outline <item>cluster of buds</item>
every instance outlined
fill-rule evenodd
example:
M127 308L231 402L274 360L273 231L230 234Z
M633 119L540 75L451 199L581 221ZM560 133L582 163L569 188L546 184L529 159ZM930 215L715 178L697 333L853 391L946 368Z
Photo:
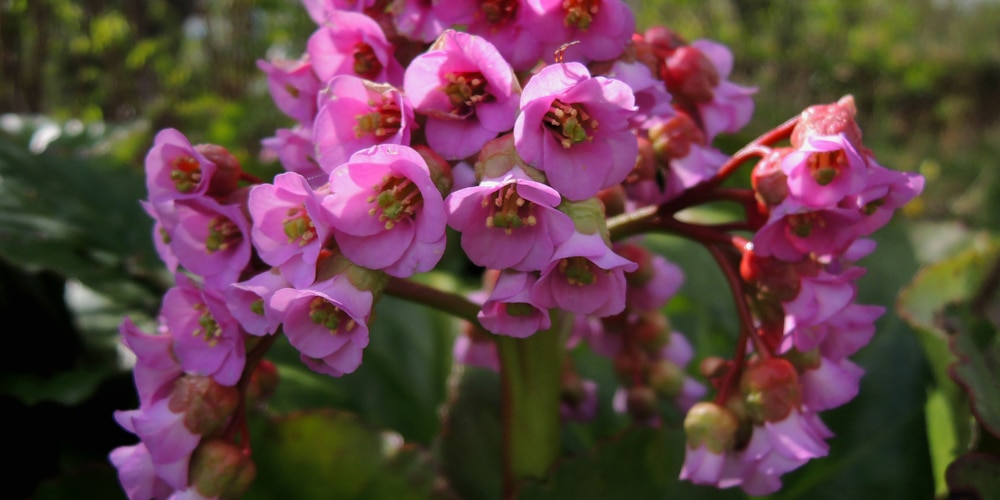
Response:
M688 412L689 452L682 478L764 494L780 487L778 476L825 452L828 432L815 414L853 398L861 370L846 359L868 341L882 308L852 304L860 270L852 263L874 247L867 237L921 190L922 178L882 168L862 145L851 100L808 109L795 123L765 135L743 154L730 157L711 146L717 134L736 132L751 119L753 89L729 81L733 58L726 47L704 39L689 43L662 27L636 35L634 16L622 0L514 0L458 2L302 0L317 26L301 59L259 62L277 107L296 123L261 143L286 171L265 182L243 172L238 161L221 146L192 144L179 130L160 131L145 161L149 197L144 206L155 222L155 246L177 283L164 297L157 334L143 334L126 319L122 336L138 358L135 373L141 408L119 414L119 422L143 441L111 453L130 498L165 498L181 491L206 497L236 496L254 475L243 409L269 371L261 358L278 335L284 335L310 369L333 377L352 373L362 362L372 309L395 282L434 269L445 252L448 226L461 233L460 245L469 261L484 270L484 287L469 298L480 310L454 348L458 361L502 370L491 336L528 337L570 317L573 324L567 347L583 343L612 361L621 382L614 405L641 423L657 425L661 400ZM643 247L638 232L667 231L697 240L713 250L741 304L741 341L733 358L702 370L718 394L714 403L696 403L708 390L684 372L694 350L661 312L684 280L680 268ZM562 380L562 417L581 421L594 415L597 388L565 363ZM744 202L747 221L714 227L676 220L676 211L718 199ZM754 170L754 191L716 190L723 180L752 155L763 157ZM752 242L729 232L755 231ZM791 147L770 147L790 137Z

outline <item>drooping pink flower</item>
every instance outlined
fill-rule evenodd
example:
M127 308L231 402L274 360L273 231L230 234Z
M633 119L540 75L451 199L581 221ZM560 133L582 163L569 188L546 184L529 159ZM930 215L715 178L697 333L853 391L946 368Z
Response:
M281 316L273 307L269 301L276 291L291 286L276 267L262 272L245 281L233 284L225 290L226 303L233 316L237 319L244 330L253 335L269 335L275 333L281 321Z
M554 208L561 202L560 194L548 186L532 180L519 169L513 169L501 179L484 180L480 185L452 192L445 201L449 225L462 233L461 242L463 249L474 264L492 269L514 269L522 271L539 270L548 263L556 246L566 240L573 232L573 223L567 215Z
M416 273L430 271L437 263L443 254L446 238L446 216L442 197L430 176L427 164L418 152L406 146L380 145L355 153L349 162L334 170L330 177L331 195L326 196L323 201L339 247L345 256L357 265L383 271L395 277L408 277Z
M629 126L629 119L635 112L633 91L623 82L602 77L591 77L586 67L578 63L548 65L526 84L521 97L521 112L515 124L514 133L516 150L524 161L545 172L548 182L566 198L576 201L592 197L600 190L620 183L635 166L638 150L637 140Z
M118 447L109 453L109 460L117 470L119 481L127 497L131 500L142 500L166 498L175 491L173 487L157 475L149 451L142 442L135 445Z
M146 334L128 318L125 318L119 327L122 343L136 355L136 362L133 371L136 387L141 404L150 404L155 401L166 397L172 389L173 383L182 373L181 365L174 356L173 351L174 340L172 334Z
M285 170L298 173L307 178L311 185L315 186L327 182L328 175L319 166L316 156L315 146L312 140L312 129L299 126L289 129L277 129L274 137L266 138L260 141L264 150L276 156Z
M822 257L840 254L850 247L853 242L860 236L858 224L860 216L856 211L839 208L812 210L790 200L786 200L771 211L768 221L753 237L754 252L763 256L773 256L784 261L795 262L811 254Z
M856 296L856 280L865 273L865 268L855 267L840 274L834 275L821 271L814 276L801 276L799 289L797 295L791 300L782 303L785 313L785 325L784 330L786 334L790 333L798 329L805 328L827 322L847 309L849 305L853 303Z
M847 359L832 360L821 356L820 366L802 371L799 375L802 391L802 401L805 408L812 412L823 411L841 406L857 396L859 389L859 382L864 373L863 369Z
M176 285L165 293L160 314L163 322L174 337L174 352L186 372L209 376L222 385L231 386L239 382L245 363L245 351L243 335L239 323L232 315L226 305L225 297L213 288L203 288L182 274L176 274Z
M149 201L154 203L171 200L203 197L208 193L210 182L217 169L217 165L199 152L182 133L174 129L165 129L156 134L154 142L145 159L146 184L149 195Z
M170 245L170 237L166 227L176 227L176 212L173 208L173 201L166 201L158 203L153 203L145 201L139 201L147 215L154 219L153 236L154 247L158 255L165 265L167 269L172 273L176 272L179 262Z
M847 196L859 193L866 186L868 175L868 164L844 134L832 136L807 136L805 143L797 150L785 155L780 166L787 177L788 194L797 202L812 209L831 208Z
M850 197L841 205L858 209L863 214L859 223L858 231L863 235L867 236L888 223L896 209L900 208L922 192L925 181L924 176L911 172L903 172L887 169L874 163L874 159L869 158L871 164L868 183L862 191L855 196Z
M334 376L340 376L354 371L360 366L363 350L368 344L368 321L373 301L372 292L357 290L345 275L338 275L301 290L290 288L279 290L271 297L271 305L281 316L286 336L291 344L299 351L302 359L311 369Z
M164 398L146 407L135 410L115 412L115 419L123 428L138 435L149 454L156 476L163 479L171 487L178 490L186 489L188 483L188 472L191 455L201 439L201 435L194 433L185 426L185 412L174 412L170 407L170 398ZM162 488L154 479L149 488ZM134 472L142 475L141 463L135 463L139 468ZM133 458L143 460L142 455ZM119 456L122 460L127 457Z
M563 42L543 42L533 35L529 27L532 12L524 0L493 0L487 1L459 0L439 3L443 11L440 15L453 24L466 24L468 33L480 36L492 43L515 71L529 71L541 61L543 54L551 53Z
M539 331L549 329L551 323L548 310L537 306L532 302L531 289L537 279L529 273L510 271L501 272L490 295L483 304L478 318L483 328L495 334L506 335L518 338L525 338Z
M742 478L740 486L750 495L763 495L775 492L781 487L780 476L803 465L811 459L825 456L830 448L824 439L834 436L814 412L802 412L794 409L782 421L768 422L754 427L750 441L740 455L742 466Z
M724 45L715 41L700 39L692 42L690 46L705 55L715 67L719 80L713 91L713 97L710 101L698 103L699 114L709 143L720 133L735 133L748 123L753 113L754 105L752 98L757 89L736 84L728 80L733 67L733 59L731 51Z
M499 134L508 131L513 127L519 104L520 87L512 69L493 45L481 37L447 29L435 42L429 51L416 57L407 68L404 79L404 89L416 111L428 115L425 132L428 145L446 159L455 160L471 156Z
M320 108L314 124L313 138L315 143L317 160L321 168L328 173L348 160L356 152L378 144L390 144L409 145L414 114L409 102L396 88L383 84L375 84L357 77L344 75L333 78L319 95Z
M598 234L587 235L575 232L570 238L557 247L551 261L543 270L532 291L533 302L541 307L550 308L556 307L579 314L590 314L601 317L616 314L624 310L626 287L624 272L636 269L636 264L614 253Z
M175 200L173 204L174 214L162 220L174 222L174 227L164 227L170 239L170 247L182 267L204 278L207 285L221 289L236 281L250 261L252 250L250 238L250 222L240 205L224 205L209 197Z
M629 6L620 0L525 0L532 13L526 25L533 35L544 42L559 44L569 41L579 41L578 49L586 61L603 61L615 59L623 53L635 29L635 18Z
M327 19L307 41L307 51L315 72L321 82L326 82L337 75L352 75L376 82L398 86L402 84L403 69L393 56L394 50L381 28L373 19L361 13L341 10L332 10L327 12Z
M313 190L302 176L292 172L276 175L273 184L261 184L254 186L249 195L248 206L253 221L252 234L253 243L261 260L272 266L278 267L285 279L297 288L303 288L315 281L318 256L330 233L330 229L322 214L321 195Z
M316 97L320 89L320 82L313 71L311 62L304 58L299 60L290 60L278 59L271 61L258 60L257 65L267 76L268 88L276 106L287 115L303 123L311 123L315 116L317 110Z

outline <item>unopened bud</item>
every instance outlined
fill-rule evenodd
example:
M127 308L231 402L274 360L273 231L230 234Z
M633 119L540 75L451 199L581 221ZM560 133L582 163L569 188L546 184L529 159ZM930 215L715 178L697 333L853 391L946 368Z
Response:
M770 207L779 205L788 195L787 177L781 166L783 159L795 149L789 148L775 148L753 168L751 182L755 195L759 201Z
M186 375L181 377L176 381L169 402L169 409L176 413L184 413L184 426L193 433L205 436L210 436L224 428L233 414L239 403L240 395L237 387L221 385L208 376L196 375Z
M791 300L799 293L801 282L799 273L794 265L769 256L761 256L751 251L743 252L740 267L740 274L743 280L757 289L758 298L764 299L768 298L784 302Z
M607 234L606 218L603 205L596 197L580 201L574 201L564 200L557 208L569 216L574 223L576 231L580 233L589 235L591 234L600 233L607 243L608 239Z
M752 420L757 423L780 421L787 417L792 410L799 407L801 400L801 395L797 373L793 365L786 360L778 358L770 358L759 362L749 367L744 371L740 383L740 388L744 395L747 413Z
M248 404L254 405L269 400L273 395L277 387L279 380L279 375L276 367L274 363L266 359L260 361L252 373L250 381L247 391Z
M855 119L857 111L853 97L849 95L832 104L810 106L800 114L799 121L793 129L790 140L793 147L798 148L805 144L807 138L811 136L844 134L847 140L858 150L862 151L862 133Z
M714 97L714 90L720 82L720 77L717 70L712 62L706 55L696 48L691 46L678 47L668 58L662 70L661 75L671 95L678 99L695 103L701 103L710 102Z
M653 311L644 311L640 313L631 326L631 333L633 337L641 346L649 351L657 351L668 343L670 339L670 325L665 314L658 310Z
M255 465L248 455L232 444L216 439L202 442L194 451L191 458L189 472L189 481L196 490L205 497L214 498L240 498L246 491L256 476L256 469Z
M209 182L208 191L209 195L217 198L226 196L237 189L239 180L242 174L241 166L238 160L224 147L212 144L199 144L193 148L217 166L216 170Z
M648 135L657 158L662 162L666 163L673 159L685 158L689 155L692 145L704 145L706 138L703 132L689 115L678 110L675 115L661 122L654 124L649 130Z
M454 179L451 166L448 162L437 153L425 145L415 145L413 148L417 151L424 160L428 166L431 178L436 187L443 197L447 197L454 185Z
M625 273L626 282L629 286L638 287L646 286L656 273L653 264L653 255L651 251L642 245L634 243L624 242L626 243L617 244L614 249L617 254L639 265L635 271Z
M723 406L710 402L698 402L688 412L684 421L684 427L688 446L695 448L704 446L713 453L720 454L733 448L739 428L739 421L733 413Z
M515 167L521 168L531 179L540 182L545 182L545 176L541 172L525 163L518 154L515 147L513 134L507 134L489 142L484 145L474 166L476 177L479 181L488 178L501 178Z
M620 183L598 192L597 198L602 202L606 216L610 217L624 213L626 212L627 195L624 188Z
M686 376L683 370L676 364L666 360L661 360L652 364L649 369L648 380L649 385L660 395L665 398L672 398L677 396L683 388L684 380Z
M632 386L627 389L626 400L626 409L633 419L640 422L647 421L658 415L659 411L658 406L658 398L656 393L651 387L645 386Z

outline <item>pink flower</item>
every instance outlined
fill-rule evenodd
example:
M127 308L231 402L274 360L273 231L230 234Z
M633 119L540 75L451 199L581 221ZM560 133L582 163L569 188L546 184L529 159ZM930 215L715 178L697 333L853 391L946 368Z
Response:
M316 146L317 160L324 171L329 172L346 161L356 152L378 144L392 144L409 145L414 114L409 102L396 88L387 85L378 84L353 76L346 75L334 77L319 95L319 111L314 124L314 139Z
M321 196L315 192L301 175L290 172L276 176L273 184L259 184L251 190L248 201L248 208L253 219L252 238L261 260L272 266L277 266L285 278L296 288L303 288L315 281L317 260L330 232L330 227L325 223L322 213Z
M182 274L176 274L176 285L165 293L160 314L165 324L175 339L174 352L186 372L210 376L222 385L231 386L239 382L245 363L245 351L243 335L238 322L228 310L224 296L211 288L201 288L189 278Z
M533 15L525 0L505 0L482 2L467 0L447 2L450 22L454 24L467 24L467 32L484 38L491 42L515 71L526 71L532 69L540 62L543 54L550 53L564 41L556 43L544 43L532 34L528 26Z
M312 140L312 129L297 126L291 129L277 129L274 137L266 138L261 141L262 147L273 154L277 155L278 159L285 170L301 174L309 180L311 185L322 184L327 181L328 175L320 168L316 158L315 146Z
M837 275L833 275L822 271L814 276L802 276L798 293L793 299L782 304L785 311L785 334L790 333L798 329L820 324L828 321L845 311L854 301L856 294L855 280L865 273L865 269L856 267Z
M240 205L223 205L212 198L205 197L180 200L173 202L174 214L161 220L174 222L173 227L164 226L170 240L170 248L182 267L204 278L207 285L221 289L236 281L250 261L252 249L250 238L250 222Z
M321 25L327 20L329 13L338 10L344 10L360 12L367 8L374 6L376 0L301 0L310 17L316 24Z
M846 403L858 395L859 387L859 382L864 373L863 369L847 359L832 360L822 356L819 366L802 371L798 376L802 387L802 401L805 408L812 412L817 412L838 407Z
M539 331L549 329L551 323L548 310L535 305L531 298L531 289L537 279L529 273L507 271L500 274L489 297L483 304L478 317L483 327L493 333L520 338L528 337Z
M394 25L399 34L413 40L428 42L435 40L450 24L441 19L440 14L441 9L434 6L438 2L411 0L398 0L391 3L389 10L392 15Z
M337 275L330 279L300 290L289 288L276 291L271 299L271 305L282 318L285 333L290 343L300 352L302 360L313 370L335 376L352 372L360 366L363 350L368 344L368 321L373 301L371 292L361 291L354 287L345 275Z
M496 372L500 372L500 363L495 341L487 339L481 339L469 334L461 334L456 339L453 348L453 357L457 363L488 369ZM486 332L478 335L487 336Z
M168 333L160 335L147 334L138 328L129 318L125 318L119 327L122 343L136 355L136 362L133 373L141 404L150 404L169 395L175 381L182 373L181 365L173 356L173 336Z
M271 305L270 300L275 291L291 286L276 267L260 273L245 281L233 284L225 290L226 303L233 316L237 319L244 330L253 335L269 335L275 333L281 321L281 316Z
M334 170L330 177L331 193L323 201L339 247L345 256L356 264L371 269L382 270L393 276L406 277L432 269L442 257L446 240L446 217L442 197L431 178L426 162L415 150L405 146L381 145L355 153L349 162Z
M609 61L620 56L629 42L635 29L635 19L629 6L620 0L585 0L581 1L547 0L526 0L526 4L531 10L531 17L526 24L536 38L544 42L559 44L569 41L579 41L578 51L588 60Z
M690 46L696 49L706 56L714 66L719 80L712 92L713 96L711 100L706 102L699 102L697 106L707 137L707 142L711 143L715 136L721 132L734 133L738 131L749 122L755 107L751 96L756 93L756 88L740 86L727 80L733 68L733 59L731 51L724 45L717 42L702 39L693 41Z
M529 80L521 96L521 110L514 127L515 146L518 153L526 162L544 171L550 184L565 197L574 201L590 198L600 190L620 183L632 169L636 162L638 151L637 139L629 127L629 120L635 111L633 91L623 82L601 77L591 77L585 66L578 63L549 65Z
M307 52L320 81L325 82L338 75L352 75L376 82L400 85L402 81L403 69L393 56L394 49L385 36L380 26L371 18L361 13L338 10L327 11L327 17L324 23L307 41Z
M158 255L165 265L168 270L172 273L176 272L179 262L170 245L170 237L166 227L176 227L176 213L173 209L173 201L167 201L154 204L146 201L139 201L147 215L154 219L153 236L154 247Z
M109 459L118 472L118 478L129 500L142 500L166 498L175 491L171 485L156 475L150 452L142 442L132 446L124 446L116 448L109 453Z
M152 147L145 158L146 183L149 195L149 201L153 203L178 199L202 197L208 193L210 182L217 169L216 164L209 160L192 146L188 139L180 132L174 129L164 129L157 134Z
M533 303L545 308L557 307L574 313L595 315L601 317L619 313L624 310L626 286L624 272L636 269L636 264L614 253L598 234L585 235L580 233L575 233L557 248L550 263L544 268L532 291Z
M416 57L406 69L404 84L405 91L417 112L428 115L426 126L426 137L429 146L445 158L451 160L463 159L476 153L488 142L501 133L511 129L518 111L520 87L513 71L494 46L481 37L448 29L435 42L429 51Z
M115 419L123 428L138 435L150 455L149 459L157 475L173 488L180 490L188 486L188 469L191 455L201 439L200 435L193 432L185 426L185 412L176 413L170 409L170 397L160 400L149 406L135 410L115 412ZM138 468L133 472L138 475L134 480L141 480L144 476L141 462L132 464ZM147 483L150 488L163 488L154 479L151 485ZM145 460L141 455L132 459ZM120 460L127 458L119 455ZM134 486L142 487L141 483Z
M807 207L816 209L833 207L846 196L856 194L865 187L868 176L868 164L843 134L832 136L808 136L805 143L797 150L786 155L781 163L781 169L787 176L788 193L797 202Z
M811 210L787 199L772 210L767 223L753 237L754 251L761 256L773 256L779 259L790 262L798 261L808 255L827 256L836 255L846 251L860 235L858 225L859 217L858 213L847 209L836 208Z
M474 264L492 269L514 269L522 271L537 271L550 262L555 246L566 240L573 232L573 224L567 215L554 208L561 202L560 194L550 187L530 179L519 169L513 169L501 179L485 180L478 185L453 192L445 201L449 225L462 233L461 242L463 249Z
M779 477L783 474L799 467L812 459L824 456L828 453L829 448L824 439L834 436L819 419L816 413L794 410L784 419L777 422L766 422L761 426L755 426L749 444L742 452L740 458L743 463L741 487L750 495L763 495L775 492L781 487Z
M311 123L317 111L316 98L320 88L320 83L313 70L311 62L307 59L295 60L279 60L269 61L257 61L257 67L266 73L269 91L278 109L298 121L304 123Z
M923 190L925 179L918 174L910 172L901 172L888 169L875 164L873 159L869 158L872 164L867 184L863 190L855 196L848 198L843 205L857 208L863 215L859 225L859 232L863 235L869 235L886 224L891 218L896 209L901 207L920 194Z

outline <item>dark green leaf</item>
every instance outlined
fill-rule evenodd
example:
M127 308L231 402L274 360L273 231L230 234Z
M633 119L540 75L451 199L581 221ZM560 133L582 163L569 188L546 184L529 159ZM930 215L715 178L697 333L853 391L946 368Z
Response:
M462 498L489 499L500 499L502 490L501 458L500 383L498 374L485 369L466 367L457 383L446 410L441 436L437 446L443 472L455 492Z

